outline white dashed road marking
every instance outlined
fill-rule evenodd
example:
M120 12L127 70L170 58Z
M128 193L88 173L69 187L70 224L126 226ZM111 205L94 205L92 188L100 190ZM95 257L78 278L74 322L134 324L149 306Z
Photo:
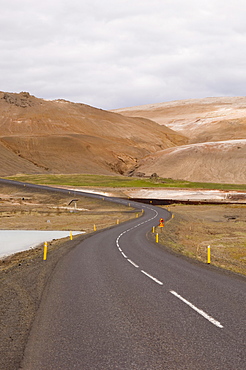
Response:
M154 277L143 270L141 270L141 272L154 281L160 285L163 285L163 283Z
M223 328L219 321L216 320L212 317L202 310L193 305L193 304L181 296L177 293L171 289L170 293L175 296L183 302L210 322L219 328ZM146 221L142 222L131 228L123 232L117 237L116 242L117 247L121 253L123 257L127 259L128 262L132 264L135 268L139 268L139 266L133 261L127 257L120 247L119 242L121 236L130 231L154 219L158 216L158 212L157 211L152 209L156 214L151 218ZM155 282L160 285L163 285L163 282L162 282L156 278L145 271L141 269L141 272ZM146 206L145 206L147 208L151 208Z
M128 258L127 257L123 251L120 253L122 254L124 258Z
M130 262L134 267L139 268L139 266L129 259L127 259L129 263Z
M220 328L224 328L223 327L219 322L209 315L202 310L198 308L191 303L187 300L174 291L171 291L169 292L178 298L185 303L195 311L201 315L206 319L216 326Z

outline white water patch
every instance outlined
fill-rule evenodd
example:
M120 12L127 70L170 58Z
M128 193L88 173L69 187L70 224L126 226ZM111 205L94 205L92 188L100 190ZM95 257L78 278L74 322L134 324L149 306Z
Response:
M243 197L245 196L245 192L233 191L208 190L200 190L176 189L178 190L172 189L138 189L136 190L131 190L124 192L129 196L133 198L148 199L156 199L188 201L230 201L230 196L237 195L242 197L240 202L244 203Z
M48 242L54 239L58 239L70 236L70 231L57 231L25 230L0 230L0 258L6 257L15 253L27 250L33 248L37 247L41 243L46 241ZM72 231L72 235L75 235L85 233L81 231Z

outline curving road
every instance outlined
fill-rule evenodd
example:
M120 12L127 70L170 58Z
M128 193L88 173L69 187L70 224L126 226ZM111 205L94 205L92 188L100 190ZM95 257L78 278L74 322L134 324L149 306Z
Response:
M167 219L171 216L166 210L148 205L141 205L145 212L142 217L108 230L96 233L84 241L63 258L55 270L49 285L46 289L36 319L32 328L22 365L23 369L33 370L44 369L130 369L171 369L204 369L239 370L246 369L246 278L228 273L224 273L217 269L186 260L160 248L146 237L153 225L157 225L160 217Z

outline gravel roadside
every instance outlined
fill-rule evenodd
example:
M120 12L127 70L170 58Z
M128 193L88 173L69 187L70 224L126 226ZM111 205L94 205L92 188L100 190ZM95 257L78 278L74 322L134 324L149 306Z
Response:
M5 370L12 370L19 369L20 365L28 338L31 326L39 306L44 288L48 283L57 264L64 255L90 235L83 235L75 236L72 241L68 238L60 240L54 240L48 244L48 256L46 261L43 261L43 245L37 248L16 254L0 261L0 315L1 319L0 342L0 369Z

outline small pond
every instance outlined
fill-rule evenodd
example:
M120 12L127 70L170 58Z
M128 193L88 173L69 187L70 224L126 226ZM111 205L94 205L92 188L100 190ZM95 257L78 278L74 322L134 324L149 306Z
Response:
M70 235L70 231L56 231L22 230L0 230L0 258L19 252L33 248L46 241L50 241L56 239L67 237ZM83 233L82 231L73 231L72 234L75 235Z

